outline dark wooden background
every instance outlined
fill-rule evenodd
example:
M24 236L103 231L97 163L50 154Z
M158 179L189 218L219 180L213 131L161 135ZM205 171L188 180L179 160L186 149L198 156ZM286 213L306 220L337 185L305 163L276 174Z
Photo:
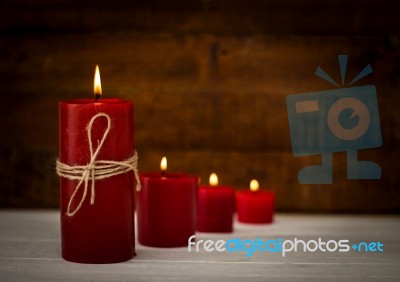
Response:
M53 168L58 152L58 100L91 97L94 66L100 64L104 96L131 99L135 104L135 142L140 158L140 171L158 170L161 157L167 155L170 170L191 172L200 175L204 184L211 172L217 172L221 183L245 189L252 178L257 178L262 186L274 190L277 195L277 209L281 211L357 212L400 212L399 142L400 103L400 7L395 1L333 0L300 0L278 1L233 0L105 1L23 0L19 1L3 0L0 5L0 207L58 207L58 179ZM355 85L375 84L377 88L384 147L359 152L362 158L380 163L383 173L381 180L346 180L346 161L344 153L334 154L334 183L330 185L299 185L296 172L302 167L319 161L318 157L296 157L292 156L285 98L290 94L330 89L335 87L312 74L319 65L338 81L340 76L337 58L338 54L349 54L348 78L352 78L369 63L375 71Z

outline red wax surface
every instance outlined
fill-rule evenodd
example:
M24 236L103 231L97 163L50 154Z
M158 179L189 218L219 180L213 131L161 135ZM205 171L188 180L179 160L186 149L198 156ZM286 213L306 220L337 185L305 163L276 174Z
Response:
M68 203L77 185L78 181L61 178L60 183L62 257L69 261L84 263L111 263L129 260L135 255L134 234L134 176L132 171L95 182L95 201L93 205L90 204L90 187L83 204L79 211L71 217L66 215ZM59 103L59 133L60 161L69 165L85 165L89 163L90 157L89 143L86 128L92 117L99 113L107 113L111 119L111 128L98 155L97 160L111 160L122 161L132 156L134 152L133 104L129 101L118 99L100 99L96 102L92 99L88 99L64 101ZM107 121L105 117L100 117L95 120L92 129L92 138L93 150L95 150L107 127ZM83 185L73 201L71 211L75 210L82 197Z
M198 232L233 232L233 214L235 210L235 196L234 191L231 187L221 186L200 186L198 194L197 228Z
M198 184L199 177L181 173L167 173L163 176L159 173L141 173L140 178L142 187L138 194L137 221L138 219L138 240L143 245L155 247L178 247L187 246L189 237L195 234L196 228L196 208Z
M236 206L238 221L246 223L272 223L273 219L275 200L275 195L273 192L260 190L253 192L249 190L244 190L236 192Z

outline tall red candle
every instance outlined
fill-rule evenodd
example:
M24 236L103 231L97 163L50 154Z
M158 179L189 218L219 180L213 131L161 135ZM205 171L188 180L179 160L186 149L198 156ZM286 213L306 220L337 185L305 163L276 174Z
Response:
M130 171L103 179L95 180L92 192L93 180L89 180L85 198L85 185L78 186L80 180L71 180L64 177L60 177L61 201L61 226L62 254L63 258L69 261L84 263L111 263L125 261L130 259L135 255L134 235L134 173ZM129 101L118 99L80 99L60 102L59 107L59 140L60 150L59 161L71 166L86 165L91 162L92 156L90 149L90 141L93 147L92 154L101 146L95 160L102 160L123 161L133 156L134 150L133 104ZM88 126L91 121L90 139L88 135ZM110 131L105 136L108 126ZM104 143L100 143L104 137Z
M137 209L138 231L138 241L143 245L155 247L178 247L187 246L189 237L195 234L196 228L196 208L198 181L198 177L196 176L183 173L140 173L141 189L138 193L138 205Z
M235 197L233 188L226 186L218 185L218 179L216 174L210 174L210 186L200 186L198 193L197 229L200 232L224 232L228 233L233 231L233 215L235 208Z
M250 186L251 190L244 190L236 192L236 207L238 219L239 222L248 223L269 223L273 222L274 209L275 201L275 195L272 191L258 190L258 182L253 180Z

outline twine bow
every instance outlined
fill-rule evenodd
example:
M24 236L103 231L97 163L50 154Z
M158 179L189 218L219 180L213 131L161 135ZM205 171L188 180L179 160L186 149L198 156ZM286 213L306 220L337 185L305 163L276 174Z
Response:
M66 215L70 217L74 216L81 208L86 198L90 180L91 183L91 189L90 204L93 205L95 201L95 181L126 173L132 170L134 173L137 185L135 190L140 191L141 188L139 178L137 166L138 158L137 152L135 151L133 156L123 161L103 160L97 160L97 157L111 128L111 118L106 113L97 113L90 121L86 129L89 144L90 156L90 162L86 165L75 165L71 166L56 160L56 171L59 176L72 180L79 180L79 181L69 201L67 209ZM101 117L105 117L107 120L107 127L95 151L93 151L93 147L91 134L94 121ZM75 209L71 211L72 204L77 194L81 187L84 189L79 203Z

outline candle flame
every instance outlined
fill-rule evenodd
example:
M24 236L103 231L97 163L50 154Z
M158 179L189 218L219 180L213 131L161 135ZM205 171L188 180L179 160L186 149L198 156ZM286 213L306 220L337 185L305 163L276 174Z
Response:
M94 93L96 97L100 97L102 94L101 83L99 67L97 64L96 67L94 79Z
M167 158L164 156L161 161L160 166L162 172L165 172L167 169Z
M216 174L215 173L211 173L210 178L209 176L209 180L210 186L217 186L218 184L218 178Z
M253 192L258 191L259 187L259 184L257 180L253 179L252 181L251 179L250 186L250 190Z

